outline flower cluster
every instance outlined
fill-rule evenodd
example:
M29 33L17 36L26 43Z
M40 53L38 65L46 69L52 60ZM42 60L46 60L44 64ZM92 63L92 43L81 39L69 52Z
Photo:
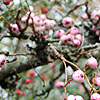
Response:
M30 17L28 21L28 23L31 27L34 23L35 31L38 32L42 32L47 30L51 30L50 29L55 27L56 26L56 22L57 21L48 19L46 15L44 14L38 15L40 16L35 16L35 15L32 11L31 15L30 12L27 12L26 15L21 18L22 23L26 24L26 22L28 18L28 17L30 13Z
M56 34L59 38L60 36L60 39L63 44L70 43L73 45L71 46L79 46L81 44L82 40L82 35L77 33L79 33L79 32L78 28L74 26L74 28L73 26L70 30L70 33L66 35L66 32L64 30L60 29L56 31Z

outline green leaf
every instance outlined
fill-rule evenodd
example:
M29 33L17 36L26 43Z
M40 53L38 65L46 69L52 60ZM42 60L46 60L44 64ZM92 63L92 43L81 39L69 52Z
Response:
M5 20L1 17L0 20L1 21Z
M72 0L69 0L68 4L71 4L72 2Z
M35 100L33 98L29 98L28 100Z

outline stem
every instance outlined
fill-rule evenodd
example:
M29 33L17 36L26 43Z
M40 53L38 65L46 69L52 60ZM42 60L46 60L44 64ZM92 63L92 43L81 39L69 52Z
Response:
M63 61L65 68L65 85L67 82L67 70L65 61ZM65 87L64 86L65 90L65 99L67 100L67 88Z
M65 88L66 86L67 85L74 79L70 79L64 86Z

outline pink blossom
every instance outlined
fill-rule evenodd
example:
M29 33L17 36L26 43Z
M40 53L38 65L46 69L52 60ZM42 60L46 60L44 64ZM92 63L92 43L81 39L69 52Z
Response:
M1 67L6 63L6 59L4 55L0 55L0 67Z
M100 95L97 93L93 93L91 96L91 100L100 100Z
M90 57L87 61L88 66L93 69L95 69L96 68L98 64L97 60L93 57Z
M76 33L77 35L79 31L77 27L72 27L70 30L70 34L76 35Z
M65 31L61 29L59 29L58 31L57 29L56 35L59 37L63 36L64 34L65 36Z
M80 70L78 70L74 72L72 77L74 81L78 83L82 83L84 80L84 73Z
M75 38L81 42L82 42L83 39L81 34L77 34L76 36L75 34Z
M58 88L63 88L64 86L64 82L57 80L55 82L55 86Z
M17 24L13 24L12 26L12 30L16 33L20 32L19 31L18 25Z
M100 77L98 76L96 76L95 79L95 84L100 87ZM94 82L94 77L92 80L93 84Z
M92 28L93 31L97 31L97 29L95 25L93 25Z
M70 17L67 17L63 18L62 22L65 27L69 27L72 23L72 18Z
M21 22L25 24L27 19L27 16L23 16L21 19Z
M60 39L62 43L66 44L68 42L68 38L67 35L62 35Z
M46 19L43 21L43 24L47 30L50 29L51 29L51 25L49 24L51 24L50 20Z
M34 24L37 26L39 26L43 25L43 23L42 19L36 16L32 19L34 20Z
M75 95L75 100L84 100L81 96L77 95L76 97Z
M88 19L88 15L86 13L81 17L85 20Z
M67 36L69 41L73 41L74 39L74 35L72 34L68 34Z
M92 16L96 16L98 13L98 11L97 10L93 10L91 13Z
M80 40L76 39L74 39L73 42L73 44L71 45L75 46L79 46L80 44Z
M69 95L67 98L67 100L75 100L75 96L73 95Z
M94 16L93 19L95 20L99 20L99 17L98 16Z
M45 14L41 14L40 17L43 21L44 20L46 19L46 15Z
M50 20L50 24L51 28L54 28L56 25L56 21L54 20Z

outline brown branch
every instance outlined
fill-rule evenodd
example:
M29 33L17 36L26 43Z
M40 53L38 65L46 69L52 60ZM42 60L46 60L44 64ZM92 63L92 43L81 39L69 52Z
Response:
M95 48L97 49L92 49L88 51L81 52L79 53L81 54L77 55L76 59L77 57L76 61L77 60L79 59L81 55L88 55L88 53L95 51L100 51L100 48Z
M87 0L86 2L78 5L74 5L76 6L68 12L67 15L68 15L74 11L78 8L82 6L87 4Z
M73 67L77 69L77 70L81 70L82 71L78 66L67 60L60 54L59 53L55 48L53 45L49 44L50 47L58 58L62 60L60 61L64 61L69 64ZM96 90L91 84L86 74L84 74L85 79L90 87L95 93L96 91Z

